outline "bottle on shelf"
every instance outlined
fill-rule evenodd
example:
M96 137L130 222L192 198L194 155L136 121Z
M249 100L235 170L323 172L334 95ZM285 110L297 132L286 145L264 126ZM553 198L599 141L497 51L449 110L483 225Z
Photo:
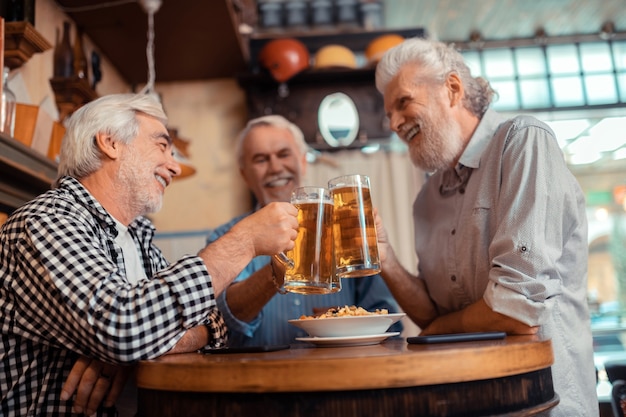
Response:
M70 33L71 27L70 22L65 21L63 25L63 35L59 42L58 35L54 51L54 63L53 67L54 73L54 77L60 77L69 78L74 75L74 56L73 49L70 43Z
M8 85L9 68L4 66L3 75L3 83L0 110L0 131L12 137L14 136L16 103L17 102L15 94L11 91Z
M0 3L0 16L4 17L6 22L14 22L25 21L34 26L35 24L35 0L2 0Z
M74 59L73 64L74 74L80 78L88 79L88 63L83 45L83 31L81 27L77 27L76 32L76 37L73 49Z

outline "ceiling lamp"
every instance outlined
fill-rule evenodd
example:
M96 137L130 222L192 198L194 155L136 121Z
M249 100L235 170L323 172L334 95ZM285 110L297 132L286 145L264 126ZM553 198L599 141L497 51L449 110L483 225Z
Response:
M615 26L613 22L611 21L606 21L601 27L601 29L599 33L599 37L603 40L608 40L612 39L615 35Z
M480 31L476 30L474 30L470 33L469 40L469 44L470 48L475 49L482 49L484 46L484 40Z

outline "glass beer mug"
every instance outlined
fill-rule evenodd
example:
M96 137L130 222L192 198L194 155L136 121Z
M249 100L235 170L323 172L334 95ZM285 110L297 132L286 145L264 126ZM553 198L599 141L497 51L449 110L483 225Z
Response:
M291 261L293 266L286 265L284 284L285 290L296 293L307 294L325 294L338 291L340 286L335 270L335 266L333 254L333 201L329 190L322 187L300 187L292 192L291 202L298 210L298 234L296 238L294 248L285 252L285 256Z
M335 259L338 277L343 278L360 277L374 275L380 272L380 266L376 231L373 213L373 207L371 199L369 177L357 174L338 177L330 180L328 186L332 194L334 203L333 220L333 228Z

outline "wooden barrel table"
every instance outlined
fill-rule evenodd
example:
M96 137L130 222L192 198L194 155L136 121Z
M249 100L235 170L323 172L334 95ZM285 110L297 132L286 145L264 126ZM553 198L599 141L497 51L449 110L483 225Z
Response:
M554 361L550 340L538 340L532 336L508 337L503 340L422 345L408 345L404 339L390 340L377 345L340 347L316 347L306 344L293 344L289 350L260 353L214 354L178 354L141 362L137 368L138 412L139 417L178 416L304 417L315 416L332 417L429 416L446 417L469 416L501 416L518 417L535 415L554 407L558 402L558 395L554 392L550 367Z

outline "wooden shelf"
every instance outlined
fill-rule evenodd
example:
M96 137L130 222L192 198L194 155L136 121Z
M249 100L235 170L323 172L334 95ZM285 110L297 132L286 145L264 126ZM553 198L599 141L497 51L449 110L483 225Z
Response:
M83 105L98 98L97 94L90 86L86 78L73 77L67 78L58 77L50 79L50 83L55 95L55 99L59 112L59 117L60 121L64 120L76 110Z
M279 38L294 38L299 40L304 43L312 57L321 47L331 44L335 44L344 46L356 53L365 51L370 42L380 36L392 34L397 34L406 38L425 36L426 32L423 28L413 28L411 29L383 30L371 30L355 29L342 31L332 30L316 30L297 32L257 32L250 35L250 67L254 72L258 66L257 58L260 51L267 42Z
M249 118L270 114L279 114L298 125L302 130L309 146L316 150L331 151L349 148L362 148L366 146L386 143L393 137L384 113L383 96L375 88L375 67L371 65L355 69L345 68L326 68L322 69L310 68L292 77L279 89L279 85L257 61L257 56L266 43L279 38L294 38L300 40L306 47L312 57L322 46L333 44L345 46L355 53L362 53L373 40L384 35L396 34L406 38L425 36L425 30L421 28L386 30L365 30L361 28L341 30L314 30L297 32L281 31L255 32L250 35L250 53L249 72L237 75L238 84L246 91ZM323 99L329 95L338 92L343 93L351 98L355 105L359 118L359 131L355 140L350 145L337 147L330 145L322 138L317 121L317 112Z
M382 95L376 90L374 81L375 75L375 68L365 68L363 69L329 69L321 70L309 69L298 74L285 83L288 89L288 94L284 96L279 94L279 84L266 73L245 73L238 76L238 83L246 93L248 111L250 119L269 114L280 114L300 127L308 144L314 149L322 151L333 151L349 148L359 149L365 146L388 141L392 134L386 122ZM333 147L327 144L321 136L317 122L317 111L323 99L328 95L337 92L341 92L349 96L355 104L360 120L359 132L356 140L347 147Z
M39 34L29 22L22 21L20 22L5 22L5 32L4 61L5 65L11 69L18 68L30 59L33 54L43 52L53 47L48 41Z
M362 82L373 83L375 78L375 68L371 67L354 69L337 67L337 68L320 69L310 68L303 71L293 77L286 82L287 86L312 84L318 86L321 84L341 84L357 82ZM260 70L256 72L241 73L237 75L237 80L240 86L245 89L256 87L262 87L276 89L278 84L265 70Z
M36 196L50 189L57 176L57 164L53 161L5 134L0 133L0 211L9 212L22 205Z

